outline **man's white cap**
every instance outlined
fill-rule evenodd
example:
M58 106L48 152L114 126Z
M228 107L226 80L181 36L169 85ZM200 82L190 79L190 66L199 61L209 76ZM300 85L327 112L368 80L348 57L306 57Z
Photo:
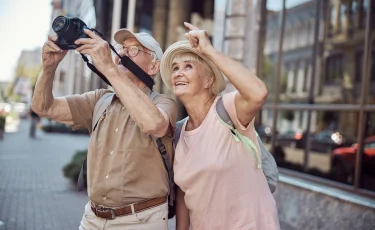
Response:
M130 31L127 29L121 29L114 33L114 39L117 43L122 44L127 39L131 37L135 37L142 45L151 51L152 51L156 53L157 59L161 60L162 56L163 56L163 52L160 46L160 45L150 34L142 32L140 33L134 33Z

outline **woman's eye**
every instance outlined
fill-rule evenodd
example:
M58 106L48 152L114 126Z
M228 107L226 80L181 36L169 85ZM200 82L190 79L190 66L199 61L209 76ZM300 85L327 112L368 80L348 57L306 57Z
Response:
M187 69L191 69L192 67L192 65L188 64L184 67Z
M172 71L175 72L178 70L178 67L173 67Z

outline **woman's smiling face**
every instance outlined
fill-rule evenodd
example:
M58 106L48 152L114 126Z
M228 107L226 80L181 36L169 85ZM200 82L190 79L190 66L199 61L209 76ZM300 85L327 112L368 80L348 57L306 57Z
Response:
M203 91L211 88L212 82L207 80L213 77L212 71L208 66L204 64L203 60L199 60L199 58L193 54L183 54L185 55L178 56L173 59L171 69L172 67L171 85L174 92L177 97L184 95L189 95L193 96Z

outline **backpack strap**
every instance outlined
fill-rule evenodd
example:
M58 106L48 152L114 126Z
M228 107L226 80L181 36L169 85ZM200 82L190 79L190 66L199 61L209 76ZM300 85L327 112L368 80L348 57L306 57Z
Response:
M164 167L168 174L169 184L169 204L172 205L175 199L175 192L173 188L173 169L170 162L167 152L166 148L161 138L157 138L151 135L150 135L152 139L156 145L160 154L162 158ZM157 92L152 91L149 97L152 101L159 95ZM173 163L173 152L171 156L172 158L172 165Z
M160 154L162 158L164 167L167 172L168 176L169 186L169 204L172 205L173 205L173 201L175 200L175 193L173 187L173 169L169 160L165 145L163 143L161 138L157 138L151 135L150 135L152 139L156 145Z
M99 99L95 105L93 114L92 125L92 131L94 131L98 122L100 118L111 103L112 100L115 93L108 93L106 94L105 94Z
M77 190L78 192L82 191L86 188L87 184L87 174L86 176L87 170L87 156L86 156L82 163L79 175L77 182Z
M271 153L267 150L259 136L258 133L256 133L258 145L261 153L261 165L269 187L271 192L273 193L276 191L277 183L279 175L277 165ZM230 117L223 104L222 98L220 98L217 103L216 106L216 111L219 118L228 128L230 127L233 136L236 140L236 134L235 136L231 129L235 129L232 121ZM237 131L238 134L242 135ZM249 139L251 142L249 143L253 142Z
M114 95L114 93L106 93L99 99L95 105L93 113L92 126L91 132L95 130L97 124L100 118L110 104ZM79 175L77 183L77 191L80 191L79 192L84 190L87 184L87 174L86 176L87 170L87 156L82 163L81 169Z
M183 126L186 121L189 117L185 117L185 118L177 122L176 121L175 132L175 137L173 141L174 148L178 147L177 146L177 144L179 140L182 129Z
M261 156L262 166L263 172L267 180L268 186L273 194L276 190L277 184L279 176L279 173L276 162L274 158L271 153L267 150L258 134L257 136L258 145L259 147L261 152Z
M257 163L257 168L261 168L262 167L262 163L257 154L257 148L253 141L247 137L241 134L235 127L229 115L224 106L223 102L222 97L220 97L217 102L216 107L216 114L222 124L230 129L231 133L236 142L237 142L241 141L249 152L253 155Z
M156 93L158 92L152 91L149 97L152 102L156 97L156 96L160 94Z

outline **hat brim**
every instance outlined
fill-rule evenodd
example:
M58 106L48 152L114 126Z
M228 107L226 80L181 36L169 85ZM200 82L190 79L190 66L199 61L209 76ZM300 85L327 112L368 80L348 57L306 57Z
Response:
M171 90L172 90L171 82L170 81L172 73L172 63L175 57L185 53L191 53L195 54L205 61L212 70L214 74L215 80L212 87L213 93L217 95L225 89L226 85L224 77L220 70L210 59L203 55L198 51L196 49L192 48L190 42L186 40L182 41L179 41L173 44L165 51L160 63L160 71L162 79L165 85Z
M117 43L121 44L127 39L133 37L137 39L138 40L135 34L129 30L127 29L121 29L117 31L116 31L114 35L114 39Z

